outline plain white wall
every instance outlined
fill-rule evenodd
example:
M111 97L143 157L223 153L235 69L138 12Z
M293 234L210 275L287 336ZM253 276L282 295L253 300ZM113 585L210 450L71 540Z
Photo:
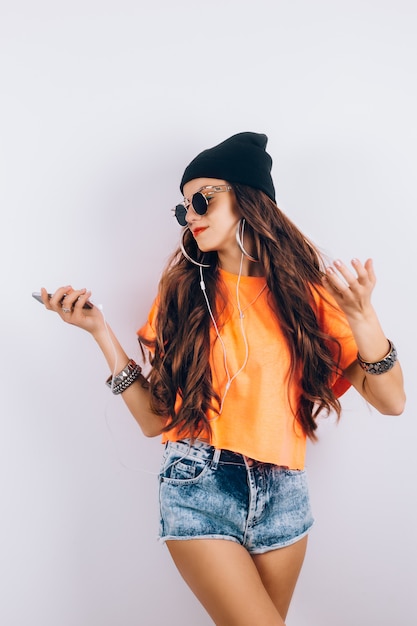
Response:
M164 547L157 544L157 480L161 446L158 440L146 440L118 398L112 398L103 383L109 372L89 335L63 324L31 298L32 291L68 283L93 289L93 301L103 304L105 314L133 358L139 355L134 331L144 322L161 270L180 233L169 209L179 198L178 184L185 166L197 152L245 129L268 133L279 205L331 257L374 257L378 280L374 297L386 334L396 342L405 372L409 404L403 417L380 417L349 391L343 399L345 413L338 427L331 418L320 427L320 444L308 446L308 466L316 524L311 534L308 554L287 622L289 626L416 625L415 408L415 228L417 8L413 0L380 0L192 1L74 0L70 2L1 0L0 9L1 308L1 407L0 622L6 626L151 626L211 623L177 574Z

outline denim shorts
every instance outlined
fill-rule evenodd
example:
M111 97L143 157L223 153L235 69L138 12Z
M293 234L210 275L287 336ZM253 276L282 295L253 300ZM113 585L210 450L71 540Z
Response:
M313 524L310 506L306 472L252 460L239 453L217 449L202 441L181 440L177 442L166 442L160 475L160 540L215 539L227 539L241 544L251 553L256 554L287 546L299 540L308 533Z

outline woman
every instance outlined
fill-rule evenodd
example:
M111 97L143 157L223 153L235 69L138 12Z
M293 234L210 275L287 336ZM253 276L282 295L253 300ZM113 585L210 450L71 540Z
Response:
M138 332L143 352L150 352L151 372L145 379L139 366L126 354L97 308L85 309L92 292L63 286L49 298L44 288L41 296L46 307L57 312L61 318L90 332L101 349L113 373L107 381L114 393L120 393L146 436L161 435L165 448L160 478L161 527L159 531L183 577L218 626L283 626L304 557L308 533L312 525L304 463L307 436L314 440L318 415L334 411L340 417L341 407L338 398L351 384L380 413L398 415L403 411L405 400L401 370L393 343L386 339L370 300L375 283L372 261L352 260L352 270L338 260L326 266L315 248L277 207L271 173L272 159L266 151L267 136L245 131L199 154L186 168L180 186L185 201L174 209L176 218L183 228L181 243L161 278L158 294L146 323Z

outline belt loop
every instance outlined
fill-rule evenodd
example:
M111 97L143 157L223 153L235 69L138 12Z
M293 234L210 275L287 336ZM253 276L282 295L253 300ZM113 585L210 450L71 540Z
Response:
M217 447L214 451L213 460L212 458L211 464L211 468L214 470L216 470L218 465L221 454L221 449L217 449Z

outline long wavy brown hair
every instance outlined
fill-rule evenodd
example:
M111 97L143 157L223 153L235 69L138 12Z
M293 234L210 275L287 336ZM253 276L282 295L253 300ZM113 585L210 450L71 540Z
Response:
M340 345L336 339L326 334L320 329L316 314L313 293L320 286L324 264L321 254L266 194L247 186L232 184L241 217L246 220L245 233L253 238L255 253L262 266L271 298L270 304L281 326L290 350L291 364L288 381L297 380L301 388L298 404L294 409L295 416L307 436L314 440L317 426L316 418L322 411L326 414L333 410L339 418L341 410L340 403L330 387L330 380L333 374L339 371ZM151 342L139 335L139 341L151 351L151 371L149 377L152 410L169 418L165 431L176 427L180 433L190 433L194 438L202 433L209 437L211 431L207 413L219 406L219 397L213 387L209 361L211 321L200 285L199 268L187 260L178 249L172 256L160 280L159 289L160 303L156 320L156 340ZM226 305L226 298L219 287L218 259L216 252L202 253L188 230L184 236L184 245L192 258L211 265L203 271L206 292L216 318ZM181 402L176 402L179 394Z

